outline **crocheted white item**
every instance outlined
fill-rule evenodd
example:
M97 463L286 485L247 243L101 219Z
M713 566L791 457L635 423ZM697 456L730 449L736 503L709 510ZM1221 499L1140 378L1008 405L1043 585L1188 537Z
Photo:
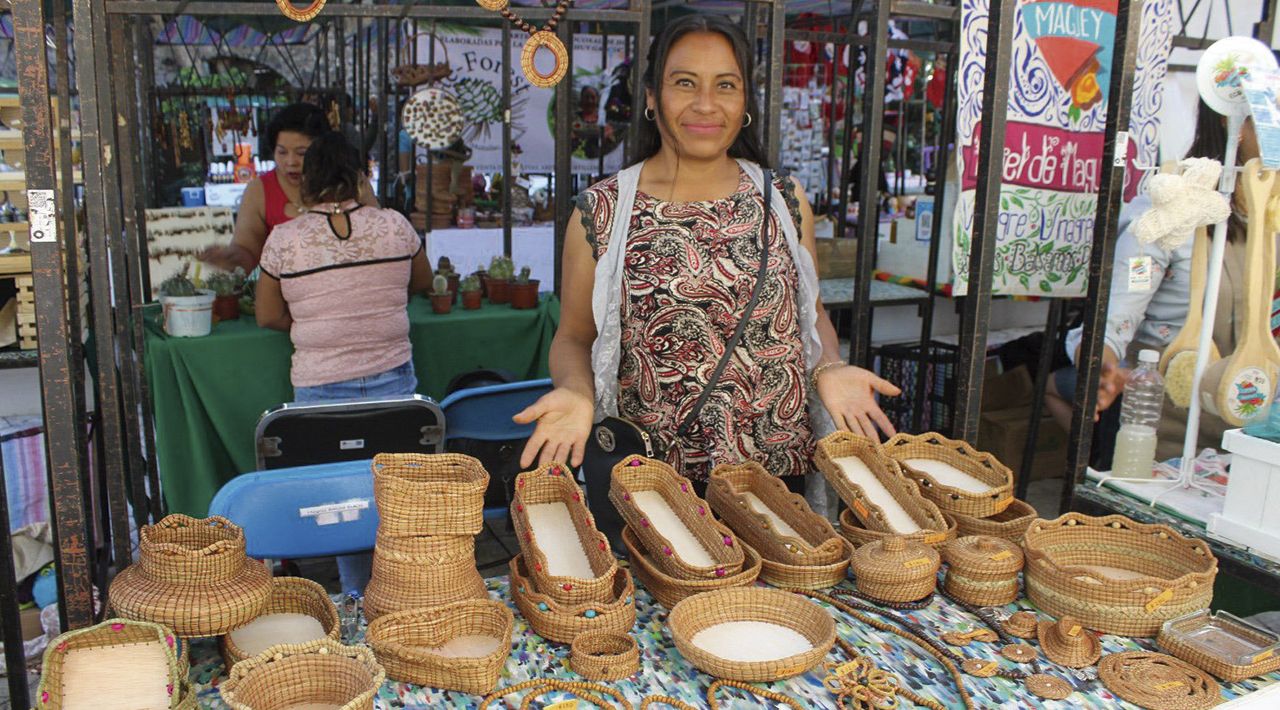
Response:
M1177 249L1193 235L1196 228L1221 222L1230 217L1231 209L1229 199L1216 190L1223 167L1217 160L1204 158L1189 158L1181 163L1184 171L1179 175L1162 173L1149 177L1146 190L1152 201L1152 207L1137 219L1131 228L1140 243L1156 243L1162 250L1171 251Z

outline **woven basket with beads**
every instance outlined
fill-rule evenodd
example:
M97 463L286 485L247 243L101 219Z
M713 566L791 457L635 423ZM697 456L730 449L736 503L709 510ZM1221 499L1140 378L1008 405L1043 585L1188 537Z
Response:
M51 641L45 650L35 706L41 710L82 710L68 705L69 698L64 698L64 685L67 681L66 661L68 654L80 650L110 647L131 646L139 644L155 644L166 660L166 677L145 680L164 684L172 700L170 705L173 709L195 707L188 697L195 697L182 683L189 669L179 656L178 641L171 631L158 624L120 619L109 619L99 624L65 633ZM103 687L101 692L111 692L111 688Z
M391 680L479 695L493 692L510 653L514 620L511 610L502 602L490 599L473 599L427 609L415 609L381 616L369 625L365 638ZM449 642L460 637L484 637L495 641L494 650L482 656L463 656L443 655L438 651Z
M857 548L892 536L891 534L865 529L850 509L846 508L841 513L839 519L839 533ZM957 523L950 515L943 514L946 522L943 530L926 529L903 537L909 540L920 542L940 551L951 541L957 538Z
M636 617L632 576L626 569L618 568L614 575L611 599L606 603L586 603L574 605L564 605L539 590L530 578L522 555L518 555L510 561L510 587L512 598L534 632L546 639L561 643L570 643L580 634L590 631L602 630L628 634L634 625Z
M821 566L847 561L849 556L839 536L826 518L813 512L803 496L790 492L780 478L770 475L760 463L750 462L745 464L717 466L710 474L706 495L714 513L743 540L754 548L766 560L786 565L804 567Z
M374 698L386 678L385 672L369 648L361 646L346 646L326 637L306 644L274 646L230 669L228 677L219 687L222 699L233 710L278 710L306 703L336 707L340 710L372 710Z
M483 503L489 480L488 474L477 459L459 454L384 454L375 455L372 465L375 499L380 519L379 532L385 537L448 536L473 536L483 532Z
M613 468L609 497L622 518L654 556L654 564L671 577L692 580L721 578L741 571L744 559L743 552L734 535L714 519L708 504L694 493L692 485L665 462L634 456L624 459ZM709 556L712 564L693 564L682 557L679 547L660 532L657 525L639 505L638 494L655 494L662 499L678 521Z
M613 579L618 566L605 536L596 529L581 490L561 464L554 463L517 475L514 499L511 505L511 517L530 577L541 591L565 606L591 602L606 604L613 596ZM537 506L550 506L563 505L576 532L579 545L590 566L593 577L586 578L557 574L557 561L553 561L539 545L530 516Z
M318 620L327 636L341 642L341 631L337 608L322 586L310 580L296 577L279 577L272 580L272 593L262 615L282 613L296 613L308 615ZM229 633L219 638L220 651L226 667L230 668L253 655L238 648Z
M785 564L762 558L759 579L766 583L779 588L796 590L803 589L811 590L826 589L836 586L847 579L852 557L855 551L853 544L844 538L838 538L843 546L843 557L832 563L806 566Z
M1209 607L1218 565L1206 542L1185 537L1168 526L1137 523L1123 516L1092 517L1070 512L1054 520L1036 520L1027 531L1023 544L1026 561L1024 576L1029 599L1042 610L1056 617L1071 616L1088 628L1104 633L1135 637L1155 637L1164 622Z
M641 584L661 605L670 609L687 597L704 592L731 587L752 585L762 572L762 559L754 549L744 544L744 564L742 570L732 575L728 574L720 578L695 580L677 579L666 574L652 563L652 556L629 526L623 526L622 538L627 550L632 570Z
M966 442L949 439L935 433L919 435L897 434L882 446L884 453L897 461L908 478L916 482L922 495L933 502L945 512L964 514L979 518L990 517L1006 509L1013 501L1013 475L1011 470L990 454L975 450ZM924 470L909 465L906 461L915 459L934 460L948 465L989 486L986 491L979 493L941 483Z
M861 526L872 531L893 535L911 534L907 531L896 529L882 507L869 496L864 488L847 475L840 461L844 459L856 459L864 465L920 530L942 530L945 526L945 520L939 508L923 496L915 483L905 475L897 462L884 454L877 441L841 430L818 441L814 463L860 522Z

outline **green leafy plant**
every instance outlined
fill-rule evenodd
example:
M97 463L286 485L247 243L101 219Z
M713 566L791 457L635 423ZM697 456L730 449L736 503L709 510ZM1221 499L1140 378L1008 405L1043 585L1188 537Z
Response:
M433 280L432 293L433 296L446 296L450 294L448 287L448 278L442 275L436 275Z
M171 297L187 297L197 295L196 286L188 276L190 268L190 263L184 265L182 271L167 279L160 284L160 292L165 295Z
M475 275L465 277L461 280L459 288L460 291L465 293L470 292L477 292L481 290L481 286L479 277Z
M531 268L527 266L523 266L515 280L517 284L525 285L530 282Z
M246 283L245 275L242 268L237 267L233 272L219 272L209 277L206 284L207 288L213 290L217 296L225 296L234 294L242 290Z

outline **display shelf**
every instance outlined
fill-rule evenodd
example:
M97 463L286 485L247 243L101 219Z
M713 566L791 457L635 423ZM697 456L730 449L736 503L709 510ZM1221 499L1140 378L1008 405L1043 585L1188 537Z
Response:
M30 273L32 269L31 255L28 253L15 253L11 254L0 254L0 276L11 276Z
M25 144L22 130L8 128L4 128L0 130L0 150L12 150L21 151L25 150ZM79 129L75 129L71 131L71 138L73 142L81 140L81 133Z

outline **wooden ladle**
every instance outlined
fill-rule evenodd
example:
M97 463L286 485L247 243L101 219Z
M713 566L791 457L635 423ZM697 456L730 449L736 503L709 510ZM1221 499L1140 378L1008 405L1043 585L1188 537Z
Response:
M1261 172L1261 160L1254 158L1244 166L1242 173L1248 216L1244 286L1246 303L1240 341L1232 355L1215 363L1205 371L1199 392L1205 410L1215 414L1231 425L1240 426L1256 418L1272 399L1277 376L1280 372L1280 349L1275 344L1270 327L1270 308L1275 275L1274 233L1269 230L1267 216L1268 198L1277 181L1275 172Z

